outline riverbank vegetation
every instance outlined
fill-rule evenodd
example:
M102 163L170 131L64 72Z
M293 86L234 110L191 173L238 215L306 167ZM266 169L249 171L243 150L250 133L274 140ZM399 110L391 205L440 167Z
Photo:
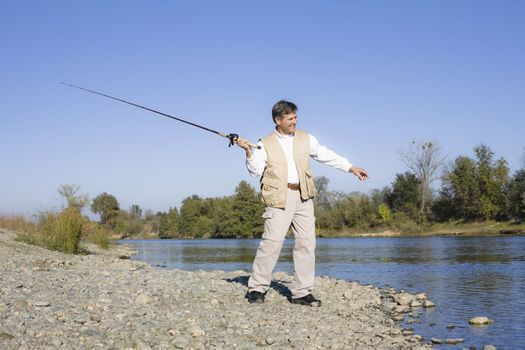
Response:
M525 233L525 158L521 169L511 174L505 158L497 158L487 145L475 146L472 157L460 156L447 164L438 144L430 142L413 143L399 154L409 170L403 173L396 174L391 185L365 193L355 192L348 193L329 189L329 180L325 177L314 178L318 192L315 202L317 232L320 236L335 237L359 234L383 235L402 234L448 234ZM204 198L195 194L184 199L180 207L173 207L164 212L154 213L135 204L127 210L122 209L116 197L106 192L100 194L90 201L87 195L78 195L79 187L74 185L62 185L59 191L66 201L66 207L57 213L42 213L32 219L16 216L0 215L0 227L15 229L26 233L22 239L57 249L78 251L77 241L85 238L107 248L107 238L141 237L146 238L243 238L260 237L263 231L262 215L264 206L257 191L245 181L241 181L236 187L232 195L218 198ZM79 214L87 207L101 218L97 223ZM52 240L67 240L67 247L59 247ZM441 180L439 188L431 186L437 179Z

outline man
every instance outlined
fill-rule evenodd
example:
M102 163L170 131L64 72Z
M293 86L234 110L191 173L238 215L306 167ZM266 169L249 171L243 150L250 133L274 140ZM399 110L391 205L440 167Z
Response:
M297 118L297 105L282 99L272 107L272 117L275 124L275 131L260 140L258 144L261 148L252 150L245 139L238 139L237 144L246 151L246 166L251 176L261 176L261 194L266 207L263 217L265 219L263 235L253 265L253 270L248 283L248 302L253 303L263 303L271 282L271 275L280 253L287 231L291 225L295 241L293 252L294 268L294 277L291 287L292 303L313 306L320 306L321 302L311 294L314 286L315 274L315 223L313 199L315 192L314 180L310 167L310 158L340 170L354 174L361 180L368 179L366 170L353 166L344 158L320 144L314 136L305 132L296 130Z

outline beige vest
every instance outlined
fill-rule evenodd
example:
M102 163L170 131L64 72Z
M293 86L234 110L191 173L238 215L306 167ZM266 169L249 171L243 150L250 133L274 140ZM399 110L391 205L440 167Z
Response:
M274 132L261 140L265 148L267 155L267 162L266 167L261 178L261 188L262 200L268 207L285 208L288 176L287 171L287 160ZM293 140L293 155L299 177L300 190L302 199L306 200L314 197L316 193L313 177L310 166L310 151L309 136L306 132L300 131L296 131Z

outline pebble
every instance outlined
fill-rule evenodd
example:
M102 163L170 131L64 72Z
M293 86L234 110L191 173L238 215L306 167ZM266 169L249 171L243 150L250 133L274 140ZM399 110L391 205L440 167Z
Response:
M421 307L422 305L422 303L416 300L415 300L411 302L410 305L413 308Z
M420 301L423 301L427 299L427 297L426 293L417 293L416 295L416 299Z
M323 300L322 308L312 308L289 304L287 297L294 277L287 272L276 272L272 278L279 283L278 289L270 289L264 304L250 305L245 298L248 275L247 271L188 271L154 268L144 263L119 257L132 255L128 247L121 245L106 251L86 244L90 255L68 255L15 241L13 233L0 230L0 276L8 282L7 288L0 287L0 349L36 349L197 349L257 349L264 346L270 349L431 349L432 345L422 343L422 338L408 329L403 336L400 324L392 320L404 321L405 317L394 310L410 311L410 303L419 299L414 295L392 289L386 290L353 282L326 277L316 277L314 295ZM33 267L39 267L40 271L34 272Z
M90 318L91 321L96 322L98 323L102 321L101 317L98 315L91 315Z
M46 301L35 301L31 303L33 306L40 307L46 307L50 306L50 302Z
M487 317L483 316L479 316L477 317L471 318L469 321L470 324L477 325L482 325L492 323L494 322Z
M439 338L433 337L432 336L431 341L434 344L442 344L443 342L443 340Z
M433 302L429 300L425 300L423 303L423 307L426 308L431 308L436 306Z
M407 293L398 293L393 296L394 300L395 301L400 305L405 306L410 304L415 298L415 297Z
M14 336L8 333L4 332L1 332L0 330L0 340L8 340L14 338Z
M489 344L487 346L486 344L483 348L483 350L497 350L496 346Z
M445 341L446 344L454 344L452 345L462 343L464 342L464 339L462 338L447 338Z
M177 336L174 340L173 344L176 348L181 349L183 349L187 347L189 343L189 339L187 337L183 336Z
M343 295L344 298L348 300L351 300L352 298L352 292L350 291L345 291Z
M27 301L20 299L16 299L18 300L14 300L12 303L13 306L18 309L25 309L29 306L28 305Z
M135 303L139 305L146 304L150 303L152 300L149 296L144 294L141 294L137 296L135 300Z
M62 345L63 343L63 342L60 338L54 337L53 338L51 341L51 343L54 347L58 347Z

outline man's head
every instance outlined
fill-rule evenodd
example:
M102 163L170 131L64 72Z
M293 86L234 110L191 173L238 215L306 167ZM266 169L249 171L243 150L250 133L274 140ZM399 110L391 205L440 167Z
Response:
M277 131L282 134L290 134L296 131L295 130L297 121L297 117L296 113L298 108L294 103L284 100L280 100L273 106L272 111L272 116L274 123L275 121Z

